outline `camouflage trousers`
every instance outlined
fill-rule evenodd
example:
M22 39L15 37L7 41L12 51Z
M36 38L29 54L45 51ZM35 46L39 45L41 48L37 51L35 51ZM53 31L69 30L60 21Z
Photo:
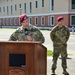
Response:
M60 54L62 59L61 61L63 62L61 64L63 69L66 69L67 67L67 60L66 62L67 54L67 45L64 45L60 46L56 46L58 47L54 46L53 55L53 61L52 59L53 62L51 70L52 68L52 70L57 68L57 61Z

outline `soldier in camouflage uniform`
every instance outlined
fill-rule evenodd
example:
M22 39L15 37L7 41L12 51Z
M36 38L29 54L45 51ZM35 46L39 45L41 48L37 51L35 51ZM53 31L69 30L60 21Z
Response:
M57 20L58 22L58 23L51 31L50 35L51 39L53 42L53 62L51 70L52 68L52 75L56 75L55 72L55 70L57 66L57 61L60 54L61 54L62 61L62 65L61 63L63 69L63 73L64 75L68 75L70 74L66 71L67 65L66 59L67 57L67 42L69 38L70 34L69 29L68 30L67 25L66 27L63 23L64 18L61 16L60 17L59 16Z
M10 36L9 41L39 41L40 43L44 43L45 40L43 35L39 29L37 27L30 24L29 24L28 20L28 16L26 14L22 14L19 19L20 19L20 23L23 25L20 27Z

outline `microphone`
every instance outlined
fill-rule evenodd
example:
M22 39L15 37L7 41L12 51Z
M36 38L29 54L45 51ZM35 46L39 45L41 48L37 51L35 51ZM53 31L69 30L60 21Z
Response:
M25 34L27 37L28 33L28 29L27 28L23 29L25 30Z
M28 31L32 33L31 34L32 36L33 32L35 32L38 30L34 28L29 29L25 28L24 31L25 29L25 35L29 35L31 33L28 33Z

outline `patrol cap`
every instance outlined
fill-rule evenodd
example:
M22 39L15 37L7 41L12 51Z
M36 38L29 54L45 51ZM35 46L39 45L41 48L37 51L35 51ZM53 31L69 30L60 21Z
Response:
M22 14L22 16L21 14L19 18L20 22L21 24L24 20L28 19L28 16L26 14Z
M59 16L57 19L58 22L64 19L64 17L63 16Z

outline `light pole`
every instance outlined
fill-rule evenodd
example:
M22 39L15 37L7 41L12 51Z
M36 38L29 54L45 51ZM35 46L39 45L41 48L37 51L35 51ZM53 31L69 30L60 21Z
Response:
M20 8L20 16L22 13L22 8Z

